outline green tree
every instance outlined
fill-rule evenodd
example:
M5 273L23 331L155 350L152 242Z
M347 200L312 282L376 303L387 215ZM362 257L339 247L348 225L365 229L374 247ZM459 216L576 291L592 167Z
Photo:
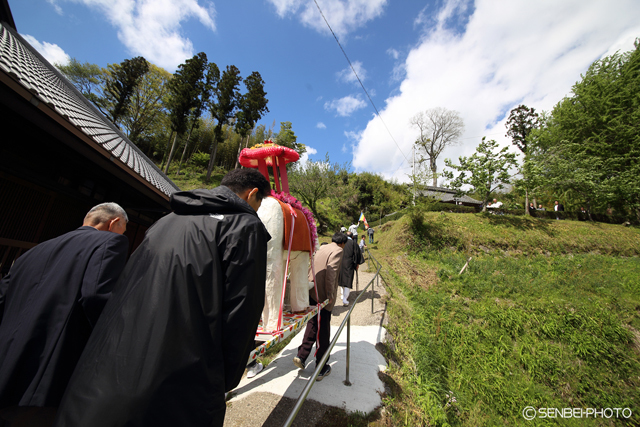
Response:
M520 183L525 191L525 214L530 216L529 207L529 193L533 188L528 186L538 181L535 177L525 175L533 172L533 163L531 159L528 159L528 151L527 143L529 136L533 130L539 127L539 117L534 108L530 108L522 104L512 109L505 125L507 129L507 136L512 139L512 143L518 147L525 156L523 166L521 170L523 177Z
M127 114L127 110L132 96L136 88L145 74L149 71L150 65L143 57L136 57L131 59L126 59L119 64L109 64L107 70L104 74L103 97L99 102L98 106L112 123L120 128L119 122L123 116Z
M67 65L55 64L55 65L83 95L86 98L97 105L100 97L103 73L102 68L95 64L91 64L87 62L81 63L74 58L72 58Z
M189 115L193 115L193 119L197 120L208 100L209 96L207 84L210 78L215 78L215 72L218 66L209 67L206 55L203 51L189 59L179 66L169 84L169 88L170 96L168 104L170 112L171 131L172 131L169 142L173 136L173 140L164 171L167 173L174 153L176 148L178 136L184 134L187 128ZM208 68L210 72L205 81L205 73Z
M640 45L637 39L634 50L624 53L617 53L594 62L572 89L573 94L557 104L539 132L534 132L533 141L544 154L545 172L558 190L576 192L579 185L588 186L594 192L590 202L600 211L611 207L622 213L633 213L640 221L640 182L637 178L640 174Z
M292 129L292 123L288 121L280 123L280 131L272 137L277 144L290 148L296 151L300 156L306 152L306 145L297 142L297 137Z
M494 140L487 141L483 136L482 141L476 149L476 152L469 157L459 157L459 165L454 165L449 159L445 159L445 165L458 172L457 177L450 171L444 171L442 175L451 180L450 186L460 193L474 193L482 196L483 206L483 212L486 212L486 205L492 192L498 190L504 189L511 181L510 169L517 166L515 154L508 152L508 146L498 150L498 143ZM462 186L471 186L471 190L463 191Z
M437 186L437 159L445 148L458 142L458 138L462 135L464 128L464 122L460 115L457 111L448 110L441 107L437 107L418 113L411 119L410 123L419 129L420 133L415 143L421 156L418 163L428 162L433 182L433 186Z
M331 162L327 153L324 160L318 161L308 160L304 165L298 162L294 163L288 173L290 190L291 194L297 198L310 209L316 219L322 227L326 227L330 225L330 220L320 209L321 200L329 198L334 201L344 199L341 194L337 192L339 184L335 177L346 167Z
M238 88L242 80L239 69L233 65L227 66L214 90L216 101L210 104L210 111L211 115L217 122L215 129L213 143L211 149L211 156L206 177L206 182L209 182L212 171L215 164L218 145L222 138L222 126L228 123L234 116L240 94Z
M122 116L121 123L122 127L129 139L143 150L148 152L153 142L165 133L167 127L165 107L165 103L168 93L168 83L173 75L156 65L150 64L149 72L144 75L132 93L127 114Z
M256 122L267 112L269 112L267 105L268 101L264 87L264 82L261 76L258 72L254 71L244 81L247 91L244 95L241 95L239 101L239 110L236 115L236 131L242 138L246 138L246 142L245 146L248 146L250 134L254 127ZM243 143L239 144L235 168L239 167L239 157L241 148Z
M530 108L522 104L511 110L510 114L505 125L507 129L507 136L511 138L514 145L515 145L520 149L523 154L527 155L527 140L533 129L539 128L539 115L536 113L534 108Z
M209 63L206 74L204 83L201 89L200 95L194 100L194 105L189 114L188 121L191 125L185 144L181 159L179 164L178 171L179 172L190 142L192 131L200 126L202 113L208 106L214 85L219 81L220 75L219 69L215 63Z

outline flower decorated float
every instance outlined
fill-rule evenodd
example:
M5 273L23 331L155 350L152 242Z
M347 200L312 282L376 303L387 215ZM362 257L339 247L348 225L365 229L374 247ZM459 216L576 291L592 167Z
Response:
M265 288L265 305L263 310L261 323L256 334L256 340L265 342L251 353L249 363L272 346L299 329L325 305L327 301L310 308L308 295L315 282L315 272L313 272L314 282L309 282L308 275L311 257L317 246L317 229L312 213L289 193L286 164L299 160L299 155L295 150L275 144L270 140L252 147L243 149L238 160L243 167L256 168L268 179L271 169L276 187L269 196L263 200L258 215L272 237L268 244L267 255L267 274ZM287 286L289 299L286 305Z

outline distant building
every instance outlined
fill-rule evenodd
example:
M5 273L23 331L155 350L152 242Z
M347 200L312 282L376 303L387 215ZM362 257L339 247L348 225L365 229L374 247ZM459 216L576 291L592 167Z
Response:
M443 203L449 203L458 205L478 207L482 207L482 202L474 199L466 195L456 197L456 190L454 190L442 187L426 186L424 190L419 190L417 193L418 196L429 197L433 198Z
M93 205L112 200L126 209L130 220L126 234L130 240L130 252L139 244L149 226L170 211L169 195L180 189L168 178L47 61L18 34L7 0L0 1L0 275L6 274L14 260L23 252L39 243L79 227L85 215Z

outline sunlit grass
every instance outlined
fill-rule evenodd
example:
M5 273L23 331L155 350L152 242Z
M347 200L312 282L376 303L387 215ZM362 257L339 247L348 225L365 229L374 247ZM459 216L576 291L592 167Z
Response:
M388 267L385 278L390 287L390 332L394 339L386 357L399 363L391 363L389 374L398 385L397 390L386 397L385 402L395 425L540 425L549 420L526 421L521 413L526 406L554 408L630 408L634 415L631 419L556 419L552 422L565 425L636 425L640 411L640 262L636 242L625 242L637 236L637 230L616 226L563 222L547 224L495 220L477 215L442 216L424 217L423 224L409 218L391 226L380 237L380 250L374 252ZM431 270L436 278L426 285L416 279L415 271ZM541 233L556 240L542 251L535 249ZM598 253L623 253L632 257L605 256ZM474 255L464 273L458 274L470 255Z

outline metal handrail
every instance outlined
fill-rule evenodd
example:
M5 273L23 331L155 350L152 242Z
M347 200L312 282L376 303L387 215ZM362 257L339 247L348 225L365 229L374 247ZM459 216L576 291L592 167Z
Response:
M347 313L345 318L338 329L328 349L323 356L320 362L316 364L316 368L309 381L301 393L296 403L289 416L282 427L290 427L301 408L312 388L321 369L328 359L346 323L347 326L347 339L346 374L346 378L344 382L345 386L350 386L349 377L350 353L350 317L352 312L360 298L366 291L369 286L372 286L372 311L373 312L374 289L373 284L375 280L379 285L379 274L382 266L371 254L367 247L366 251L370 259L374 261L377 265L377 270L375 275L363 290L358 296Z

